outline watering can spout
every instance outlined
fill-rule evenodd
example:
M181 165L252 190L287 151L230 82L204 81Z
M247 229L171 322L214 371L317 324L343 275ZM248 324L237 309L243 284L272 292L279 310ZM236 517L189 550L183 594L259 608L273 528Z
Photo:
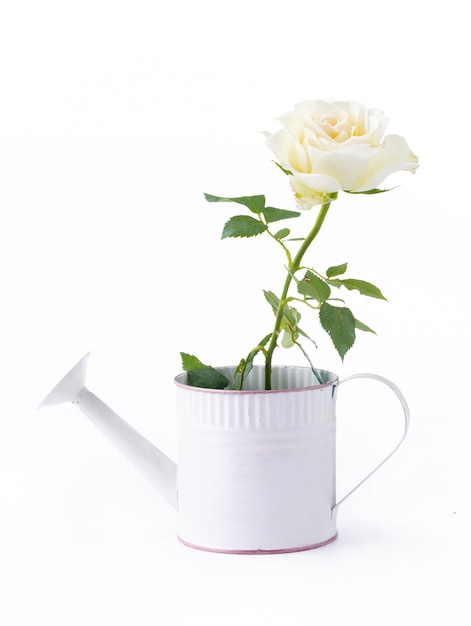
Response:
M177 467L175 463L127 423L98 397L86 388L85 381L89 353L79 361L45 398L38 408L71 402L83 413L157 490L173 508L177 509L177 490L176 483Z

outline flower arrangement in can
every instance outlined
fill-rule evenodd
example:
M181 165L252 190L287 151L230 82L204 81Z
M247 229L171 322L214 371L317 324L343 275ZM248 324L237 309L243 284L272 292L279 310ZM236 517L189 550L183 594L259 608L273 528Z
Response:
M420 164L403 137L395 134L384 135L388 122L382 110L354 102L327 100L308 100L295 105L294 109L278 118L281 127L276 133L266 133L266 146L274 153L279 171L287 177L294 195L294 207L289 209L267 206L265 195L226 197L205 193L207 202L233 203L244 209L229 219L223 227L222 238L247 238L270 237L284 255L284 274L279 293L264 289L263 294L271 311L272 323L269 332L250 347L240 360L231 381L215 368L189 353L181 352L183 369L188 373L188 384L205 388L242 390L256 358L264 358L266 391L272 389L272 364L274 352L279 348L298 348L309 364L319 384L324 384L324 372L315 366L310 349L316 343L301 327L301 310L318 316L319 325L329 336L342 361L355 342L357 331L374 332L369 326L357 319L342 297L344 292L354 290L367 297L385 300L381 290L369 281L347 277L348 263L344 262L330 265L324 272L307 264L306 256L320 232L329 212L342 195L360 194L373 195L392 190L380 187L390 175L400 171L415 172ZM315 214L304 237L292 237L289 223L308 211Z

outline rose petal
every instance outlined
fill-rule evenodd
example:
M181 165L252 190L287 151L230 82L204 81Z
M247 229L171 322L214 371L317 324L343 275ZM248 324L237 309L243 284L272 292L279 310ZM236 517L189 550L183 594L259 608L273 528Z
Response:
M284 128L267 138L267 146L275 153L284 169L292 171L291 182L300 208L309 208L325 199L324 195L334 193L342 189L346 191L367 191L375 188L391 174L401 170L415 171L418 166L417 159L408 146L404 138L397 135L390 135L382 139L388 121L381 110L367 107L361 103L324 100L300 102L292 111L278 118Z
M297 173L290 177L290 182L295 194L298 207L304 210L308 209L317 204L321 204L324 200L325 194L337 192L341 190L341 186L336 179L324 174L309 174Z
M280 162L288 170L307 171L309 165L306 152L301 144L293 139L291 135L286 130L281 130L267 137L266 143L267 147L274 152Z
M376 188L391 174L400 171L410 171L414 172L419 166L417 157L413 154L404 138L398 135L390 135L385 137L381 149L377 151L374 157L370 162L368 170L365 169L364 178L355 189L350 189L357 191L365 191Z
M360 144L334 152L325 153L318 157L313 167L313 173L321 173L326 174L338 181L341 189L350 191L356 189L370 178L370 172L374 169L374 164L377 159L376 155L383 150L381 146L373 146L369 144Z

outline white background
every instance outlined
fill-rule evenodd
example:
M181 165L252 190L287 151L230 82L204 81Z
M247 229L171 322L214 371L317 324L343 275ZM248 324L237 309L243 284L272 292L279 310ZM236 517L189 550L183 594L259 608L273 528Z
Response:
M393 4L238 1L234 3L123 1L0 0L0 209L1 313L0 522L1 622L6 625L269 624L377 625L431 623L469 624L471 498L470 493L469 327L468 168L470 54L468 24L456 0L433 6L401 0ZM404 135L422 163L417 175L398 175L399 188L381 196L339 197L316 244L315 262L320 269L349 260L350 275L378 283L390 302L349 300L357 316L379 333L361 336L343 365L316 326L317 364L342 376L365 369L391 378L401 387L411 406L413 428L398 454L339 510L339 541L319 551L268 557L236 557L191 551L177 543L175 514L71 405L35 411L43 396L82 355L91 350L89 387L172 456L175 452L173 376L180 370L178 351L193 352L214 365L237 362L272 322L260 289L279 290L283 260L268 240L220 241L220 231L233 208L204 202L203 192L229 196L264 193L272 205L294 209L286 179L273 164L259 131L278 129L275 118L302 100L322 97L355 100L382 108L390 119L389 131ZM352 385L339 400L339 491L344 492L393 442L400 429L399 409L386 392ZM278 362L303 363L298 353L277 354Z

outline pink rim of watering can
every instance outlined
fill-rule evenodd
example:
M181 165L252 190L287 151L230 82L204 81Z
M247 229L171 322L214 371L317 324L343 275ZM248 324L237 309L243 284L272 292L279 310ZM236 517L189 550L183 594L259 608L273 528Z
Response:
M337 536L336 520L338 507L390 458L403 442L409 428L409 411L406 400L396 385L384 377L368 373L356 374L339 381L335 374L325 372L327 382L319 386L310 368L273 366L273 391L263 391L263 366L255 366L248 379L248 389L241 391L204 389L187 385L185 372L176 377L178 466L85 387L87 354L61 381L41 403L41 407L70 401L87 416L178 512L178 537L181 543L201 550L238 554L267 554L293 552L321 547L335 540ZM335 476L336 452L335 440L336 422L335 406L339 385L359 378L371 379L389 387L400 402L404 416L404 430L400 440L386 458L340 500L336 500ZM235 367L217 368L230 378Z

